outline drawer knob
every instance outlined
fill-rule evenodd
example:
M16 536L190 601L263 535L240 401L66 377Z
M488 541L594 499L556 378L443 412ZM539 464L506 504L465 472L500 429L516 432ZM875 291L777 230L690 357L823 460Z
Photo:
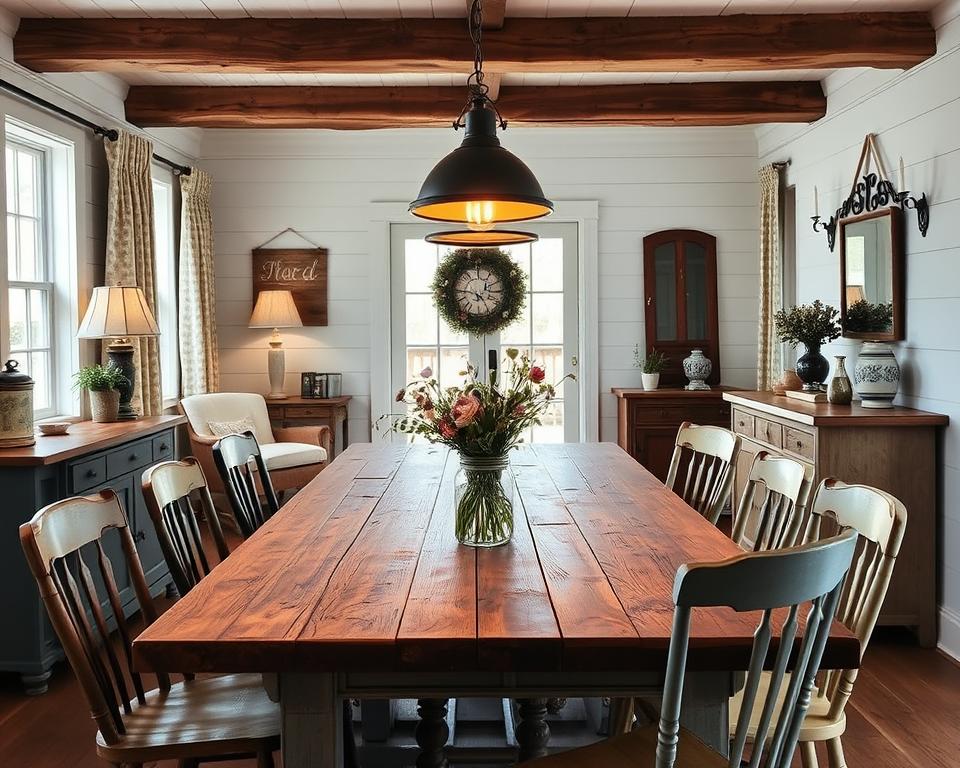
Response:
M92 469L88 469L85 475L88 478L94 478L98 475L97 474L96 470Z
M138 457L136 453L131 453L129 456L129 461L134 462L138 460Z
M134 537L135 541L144 541L146 538L146 532L142 530L136 533Z
M164 442L160 444L159 449L162 453L163 452L168 450L168 445Z
M803 447L803 445L802 440L799 440L799 438L796 442L796 446L798 449Z

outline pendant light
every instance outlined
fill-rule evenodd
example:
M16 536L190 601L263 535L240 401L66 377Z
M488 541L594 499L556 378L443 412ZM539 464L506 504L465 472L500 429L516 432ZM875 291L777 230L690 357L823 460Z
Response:
M470 10L469 31L475 50L474 70L468 79L469 95L466 105L453 124L454 129L465 128L464 141L436 165L424 181L418 196L409 206L410 213L428 220L463 224L475 234L475 240L482 241L481 233L488 233L488 242L475 242L470 244L491 245L499 233L489 232L496 224L540 218L553 212L553 203L545 197L538 181L526 164L501 146L497 134L497 124L504 130L506 125L488 94L489 88L484 82L483 59L481 44L482 14L481 0L473 0Z
M524 231L495 229L482 231L466 230L441 231L429 234L424 239L428 243L458 247L499 247L537 242L539 237L534 233Z

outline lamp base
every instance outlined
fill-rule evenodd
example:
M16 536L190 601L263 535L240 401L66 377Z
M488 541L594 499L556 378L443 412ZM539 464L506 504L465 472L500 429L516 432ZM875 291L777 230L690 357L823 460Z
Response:
M120 394L117 421L134 420L140 418L131 404L136 378L136 367L134 363L134 347L125 339L120 339L110 344L107 348L107 355L110 362L118 367L126 378L128 383L118 388Z
M285 366L285 354L283 349L277 341L271 341L271 347L268 351L268 367L270 386L270 393L265 396L268 400L278 400L287 399L288 395L284 392Z

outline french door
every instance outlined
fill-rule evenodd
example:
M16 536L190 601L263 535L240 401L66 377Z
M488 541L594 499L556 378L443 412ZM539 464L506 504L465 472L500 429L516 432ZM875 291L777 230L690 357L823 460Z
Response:
M417 377L422 369L430 366L442 387L462 383L461 371L470 360L486 378L492 356L502 367L506 348L513 347L531 356L546 371L548 383L558 381L567 373L577 373L579 345L578 237L576 223L528 224L523 226L541 237L536 243L503 248L528 276L526 307L518 320L498 333L476 336L455 332L442 320L434 306L430 287L439 261L453 248L426 243L423 239L437 225L391 224L391 378L394 392ZM526 440L532 442L574 442L580 440L579 382L566 380L542 420L542 425L533 427Z

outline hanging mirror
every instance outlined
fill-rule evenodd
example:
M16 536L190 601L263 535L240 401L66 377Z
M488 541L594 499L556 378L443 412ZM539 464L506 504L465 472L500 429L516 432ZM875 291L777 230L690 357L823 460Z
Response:
M841 321L845 338L881 341L904 340L904 267L902 221L902 210L896 207L888 207L857 216L841 219L839 223L841 290Z

